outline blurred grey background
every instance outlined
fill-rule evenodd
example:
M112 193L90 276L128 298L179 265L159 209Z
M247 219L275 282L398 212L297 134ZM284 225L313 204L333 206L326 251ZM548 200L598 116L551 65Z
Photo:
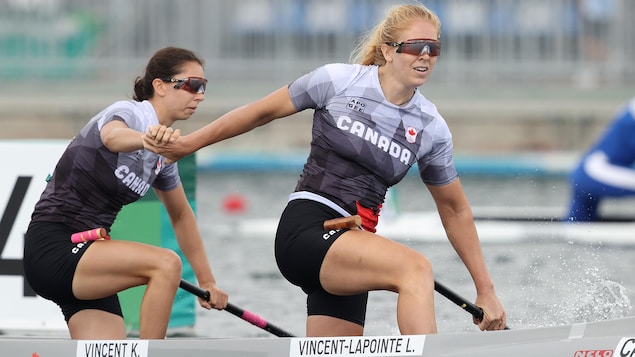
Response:
M91 116L113 101L131 98L134 78L141 75L148 58L162 46L177 46L190 48L206 59L206 74L210 81L205 101L193 118L177 125L186 133L204 125L225 112L269 93L316 67L329 62L347 62L359 35L382 19L387 8L402 1L374 0L110 0L0 0L0 123L0 139L47 138L71 138ZM635 94L635 40L635 23L630 19L635 12L635 0L424 0L442 19L443 52L431 79L420 90L437 105L453 131L457 153L528 152L580 152L596 138L618 107ZM228 149L271 151L306 149L310 134L310 113L306 112L218 145Z

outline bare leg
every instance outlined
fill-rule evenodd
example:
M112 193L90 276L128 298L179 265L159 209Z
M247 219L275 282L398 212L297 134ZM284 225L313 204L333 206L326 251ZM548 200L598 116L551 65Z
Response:
M142 301L140 311L140 338L147 339L161 339L165 337L174 298L180 282L182 264L179 256L171 250L134 242L114 241L98 241L93 243L82 257L78 265L73 281L73 292L78 299L96 299L111 295L131 287L148 284ZM81 318L73 323L74 330L78 331L91 328L92 320ZM101 323L113 324L106 329L116 329L119 324L115 319L108 319ZM90 338L100 338L102 334L94 334Z
M335 241L325 257L320 273L320 280L326 291L338 295L355 294L375 290L388 290L399 293L397 305L397 320L401 334L429 334L437 332L434 310L434 279L429 261L413 249L375 234L356 230L352 230L343 234ZM312 316L307 322L307 330L316 335L329 335L332 329L346 329L344 323L322 318L318 319Z
M122 317L105 311L88 309L77 312L71 317L68 323L68 327L72 339L125 339L127 335L124 321Z
M307 337L317 337L340 336L361 336L363 333L363 327L352 322L329 316L319 315L312 315L307 318L306 333Z
M145 339L151 339L164 338L167 332L167 328L176 292L181 275L181 270L178 269L177 283L175 286L170 279L160 279L152 278L148 283L142 302L140 310L140 338Z

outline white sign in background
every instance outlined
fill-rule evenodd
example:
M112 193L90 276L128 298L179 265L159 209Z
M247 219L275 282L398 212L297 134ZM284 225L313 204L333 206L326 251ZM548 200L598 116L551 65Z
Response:
M45 186L47 177L53 170L64 149L68 144L68 140L6 140L0 142L0 156L3 162L3 171L0 177L0 206L2 210L0 233L0 290L0 330L8 331L35 330L66 332L66 325L60 310L56 304L37 296L25 294L25 281L20 268L17 274L15 267L22 264L24 235L30 220L31 213ZM18 210L14 220L12 214ZM26 191L20 189L26 187Z

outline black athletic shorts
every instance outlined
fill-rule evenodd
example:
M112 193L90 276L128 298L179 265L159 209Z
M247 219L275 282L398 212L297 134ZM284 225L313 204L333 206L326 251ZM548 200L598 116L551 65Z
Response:
M67 322L73 314L85 309L94 309L106 311L123 317L117 294L94 300L81 300L76 298L72 291L72 282L77 265L81 257L92 242L80 243L72 243L69 236L76 231L64 224L49 222L31 222L25 236L23 261L25 276L29 284L37 294L58 304Z
M321 265L328 250L333 243L346 229L335 231L324 231L323 224L325 220L342 217L339 213L324 204L315 201L304 199L297 199L289 202L282 214L276 235L275 246L275 255L278 266L282 274L287 280L303 289L307 294L307 309L308 315L326 315L346 320L364 326L368 293L345 296L336 296L325 291L321 285L319 278Z

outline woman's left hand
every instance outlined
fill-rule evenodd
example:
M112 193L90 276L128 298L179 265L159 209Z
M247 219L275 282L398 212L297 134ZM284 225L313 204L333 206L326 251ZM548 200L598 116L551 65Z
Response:
M487 294L478 294L475 304L483 309L483 319L479 321L475 317L473 320L474 324L478 325L481 331L502 330L506 328L506 312L496 295L492 292Z

